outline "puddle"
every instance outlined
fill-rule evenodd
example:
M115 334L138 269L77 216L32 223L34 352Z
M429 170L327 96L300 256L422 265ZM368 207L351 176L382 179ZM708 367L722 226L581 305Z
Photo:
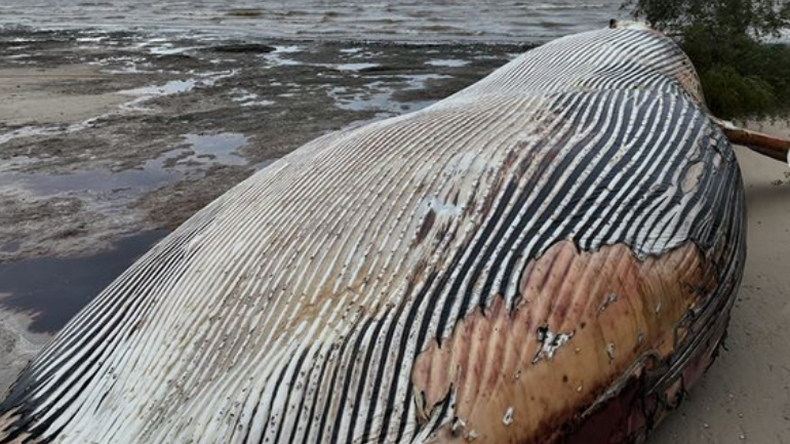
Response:
M379 64L375 63L346 63L344 64L339 64L319 65L324 66L340 71L348 72L359 71L374 68L380 66Z
M168 171L163 168L164 159L147 160L142 168L114 172L107 170L84 170L66 174L46 174L8 173L0 175L0 188L7 187L21 188L30 191L35 197L47 197L62 194L79 192L106 193L115 191L133 189L142 191L163 185L176 179L180 174L176 171Z
M245 135L238 133L222 133L212 135L198 134L188 134L184 136L185 142L189 144L194 154L184 159L179 161L179 163L191 160L210 159L224 165L247 165L247 160L234 152L248 143L248 139Z
M265 60L270 64L269 69L278 66L298 66L303 65L303 63L292 59L282 57L283 54L293 54L301 52L302 48L298 46L275 46L273 51L264 55L263 58Z
M123 104L119 108L124 111L133 112L146 112L151 111L141 105L157 97L189 92L198 87L212 87L220 80L234 76L236 71L202 74L195 78L184 80L174 80L161 85L155 85L119 91L116 93L131 96L138 96L135 99ZM15 138L35 136L49 136L80 131L88 127L98 120L107 115L106 114L66 126L44 127L27 126L0 134L0 146Z
M21 245L21 241L10 241L0 245L0 252L11 253L18 251Z
M182 53L194 49L199 49L200 47L196 46L180 47L176 46L173 42L169 42L167 38L158 37L156 38L152 38L135 46L140 49L144 49L149 53L153 55L173 55Z
M157 158L146 160L142 167L115 172L106 169L90 170L79 170L65 174L22 173L13 171L8 168L0 169L0 191L4 188L23 189L29 191L34 197L49 197L61 194L80 193L102 194L133 191L136 195L175 181L195 168L195 163L200 164L247 165L247 160L234 152L247 143L248 139L245 135L238 133L220 133L216 134L187 134L183 136L186 147L182 146L167 152ZM29 164L39 160L21 156L8 163L14 166Z
M358 91L353 91L346 87L340 86L331 88L328 93L330 97L334 100L337 107L341 109L353 111L384 110L393 113L397 113L401 110L397 103L392 101L391 97L395 90L385 82L374 82L367 85L364 90Z
M257 101L253 101L245 102L240 106L244 107L269 106L275 104L276 102L268 100L259 100Z
M157 187L173 181L179 177L180 173L176 170L166 169L164 165L167 160L176 157L182 150L173 150L155 159L149 159L139 168L115 172L106 169L94 170L79 170L65 174L54 174L38 173L0 172L0 189L7 188L28 190L34 197L48 197L68 193L82 192L97 193L106 193L131 189L143 191Z
M113 67L110 69L102 69L101 73L114 74L149 74L157 72L151 68L154 66L143 57L121 56L113 56L101 60L97 62L89 62L89 64L93 64L105 67ZM144 66L144 70L140 68Z
M393 100L393 95L397 91L420 90L426 87L425 83L429 80L448 79L452 76L433 74L418 74L414 75L402 75L366 84L363 89L351 89L341 86L333 87L328 90L328 95L334 100L337 107L341 109L355 111L383 111L375 120L386 117L420 110L436 102L435 100L400 102Z
M396 76L402 79L409 85L410 89L425 89L426 87L425 83L429 80L440 80L453 78L453 76L438 74L416 74L412 75L402 75Z
M275 103L274 101L261 99L259 95L242 89L232 91L236 95L231 97L231 100L238 103L243 107L267 106L272 105Z
M426 65L437 67L463 67L469 65L470 63L469 61L458 59L436 59L425 62Z
M98 37L87 37L77 38L76 41L82 43L87 43L94 42L92 43L102 42L102 41L107 39L109 37L105 36L100 36Z
M234 97L231 97L231 100L235 102L246 102L251 101L258 98L259 96L260 95L254 93L250 93L246 91L236 91L237 94L241 94Z
M198 49L201 48L197 46L185 47L175 47L172 45L166 45L168 46L152 47L148 48L149 52L154 55L174 55L183 53L190 50Z
M125 90L118 91L118 94L133 96L137 96L137 98L131 101L121 105L121 109L129 111L151 111L140 105L156 97L187 93L198 87L212 87L220 80L231 77L236 74L236 71L216 73L208 73L202 74L198 77L184 80L173 80L160 85L154 85Z
M196 79L189 79L185 80L176 80L170 81L162 85L155 85L120 91L119 94L137 96L160 95L169 95L189 92L197 86L199 81Z
M0 145L1 145L15 138L42 135L54 135L63 131L59 128L51 128L28 126L23 127L6 133L0 134Z
M0 163L0 176L6 172L13 172L15 168L22 166L36 163L45 162L45 160L31 157L27 156L15 156L8 159L3 159Z
M136 260L167 234L163 229L138 234L122 239L113 245L111 250L86 257L70 258L45 257L0 265L0 306L11 311L30 313L33 319L29 330L37 332L57 332L75 315Z
M26 126L6 133L0 134L0 145L2 145L13 139L18 138L36 136L51 136L70 133L82 130L90 126L96 121L103 117L104 115L96 117L90 118L82 122L65 125L45 127Z

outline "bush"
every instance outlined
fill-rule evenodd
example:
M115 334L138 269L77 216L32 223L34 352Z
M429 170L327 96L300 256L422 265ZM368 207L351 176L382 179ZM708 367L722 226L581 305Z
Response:
M630 0L625 6L632 7L635 16L646 20L655 28L675 37L697 68L710 109L715 115L725 118L741 118L775 116L780 115L786 117L790 114L790 46L771 42L783 28L790 27L790 4L780 0Z

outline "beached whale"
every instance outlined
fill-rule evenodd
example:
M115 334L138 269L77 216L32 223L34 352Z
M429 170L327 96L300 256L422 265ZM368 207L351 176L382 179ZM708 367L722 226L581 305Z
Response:
M689 60L671 40L642 26L617 26L562 38L525 53L477 83L424 110L318 138L240 184L192 217L132 266L76 317L21 375L0 407L0 442L111 443L526 443L631 443L643 438L711 363L725 331L745 261L744 196L738 165L726 136L706 110L698 78Z

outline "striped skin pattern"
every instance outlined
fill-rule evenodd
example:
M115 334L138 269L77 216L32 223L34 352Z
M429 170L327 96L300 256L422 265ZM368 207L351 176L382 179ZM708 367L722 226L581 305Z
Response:
M675 44L654 31L625 27L569 36L529 51L476 84L422 111L318 138L240 184L192 217L131 267L81 312L23 373L0 407L0 442L132 443L276 443L571 442L573 431L584 430L638 379L638 396L668 405L690 380L701 354L709 357L721 337L744 263L744 200L739 170L729 143L708 118L693 68ZM586 443L632 442L641 431L631 429ZM647 428L660 407L642 415Z

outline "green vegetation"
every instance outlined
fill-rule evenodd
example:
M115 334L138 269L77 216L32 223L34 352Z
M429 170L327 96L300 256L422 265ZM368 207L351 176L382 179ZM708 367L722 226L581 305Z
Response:
M683 49L692 60L700 76L709 107L715 115L725 118L738 118L779 116L788 117L790 113L790 45L770 43L779 35L779 31L790 27L790 3L786 0L629 0L624 6L632 9L636 17L644 19L655 28L676 38Z

